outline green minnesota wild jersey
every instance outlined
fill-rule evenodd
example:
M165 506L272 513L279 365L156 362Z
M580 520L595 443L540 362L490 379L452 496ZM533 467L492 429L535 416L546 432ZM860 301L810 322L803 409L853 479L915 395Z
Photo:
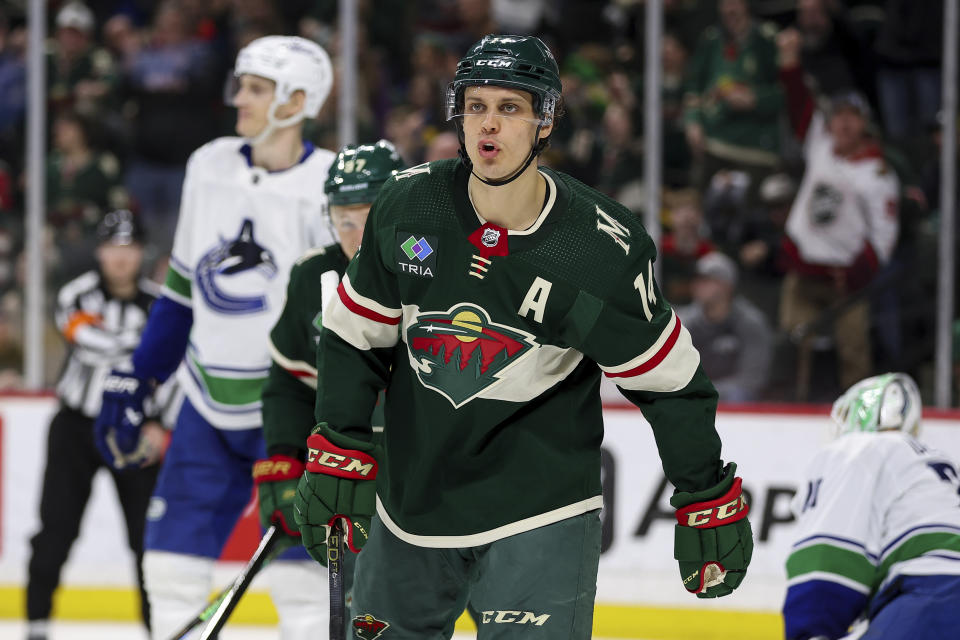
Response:
M322 327L322 308L334 295L349 261L337 243L309 252L299 259L291 269L286 298L282 311L270 334L269 346L272 362L262 396L263 429L268 451L278 446L288 449L306 450L305 441L314 425L314 413L317 383L316 358L316 347Z
M371 211L361 246L325 312L318 357L317 417L342 434L370 438L369 415L379 389L386 386L385 439L378 478L378 514L393 534L414 545L433 547L474 547L602 507L599 457L603 431L599 386L601 373L611 378L652 424L666 476L681 490L692 491L714 485L719 477L720 441L714 426L717 392L701 370L697 351L652 277L656 249L637 217L623 206L561 173L540 169L548 188L548 199L537 221L527 231L508 230L482 220L471 205L467 189L469 172L455 159L409 168L387 181Z

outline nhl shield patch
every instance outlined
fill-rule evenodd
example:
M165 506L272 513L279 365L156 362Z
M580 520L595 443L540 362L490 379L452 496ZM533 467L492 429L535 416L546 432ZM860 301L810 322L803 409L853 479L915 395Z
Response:
M483 308L469 304L458 304L447 311L433 312L421 312L407 329L407 344L412 359L416 364L416 373L421 383L445 396L456 408L462 406L502 379L506 371L537 346L534 336L516 328L493 322Z
M364 614L354 617L352 621L355 637L361 640L375 640L380 637L386 629L390 627L389 623L377 619L373 616L369 614Z
M435 236L423 236L406 232L397 232L396 257L398 267L402 273L420 277L433 278L436 272L436 260L438 240Z

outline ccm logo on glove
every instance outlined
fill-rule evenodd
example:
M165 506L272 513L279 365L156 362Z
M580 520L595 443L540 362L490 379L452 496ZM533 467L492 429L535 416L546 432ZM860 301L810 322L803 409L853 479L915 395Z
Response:
M719 498L712 501L695 503L679 509L676 512L677 521L682 526L698 528L711 528L735 522L745 517L749 511L749 507L741 490L741 478L736 478L728 492Z
M307 462L307 471L357 480L371 480L376 477L377 465L374 457L358 450L348 450L340 448L330 442L320 434L313 434L307 440L308 451Z

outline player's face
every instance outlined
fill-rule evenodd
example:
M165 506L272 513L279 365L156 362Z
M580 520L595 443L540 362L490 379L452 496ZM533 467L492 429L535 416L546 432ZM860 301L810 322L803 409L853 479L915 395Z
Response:
M371 205L367 204L357 204L353 205L336 205L331 207L330 215L332 224L336 232L341 247L348 259L352 259L358 250L360 246L364 228Z
M128 286L137 280L142 264L143 258L143 249L139 244L121 245L103 244L97 250L97 256L101 271L108 285L119 286Z
M251 138L260 133L268 123L268 111L274 98L275 84L272 80L248 74L239 76L236 92L232 101L237 110L236 133L242 137Z
M484 178L497 180L510 176L524 163L534 144L534 136L537 127L538 115L534 112L531 95L525 91L495 86L476 86L465 89L464 103L463 130L466 150L473 164L473 170ZM544 126L541 130L540 138L549 134L550 126Z

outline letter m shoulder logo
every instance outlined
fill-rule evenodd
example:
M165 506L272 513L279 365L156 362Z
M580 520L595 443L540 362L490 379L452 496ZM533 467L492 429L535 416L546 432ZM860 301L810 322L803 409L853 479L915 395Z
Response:
M620 222L596 205L597 223L597 230L604 232L612 238L616 244L624 250L625 255L629 255L630 246L629 241L630 235L630 230Z

